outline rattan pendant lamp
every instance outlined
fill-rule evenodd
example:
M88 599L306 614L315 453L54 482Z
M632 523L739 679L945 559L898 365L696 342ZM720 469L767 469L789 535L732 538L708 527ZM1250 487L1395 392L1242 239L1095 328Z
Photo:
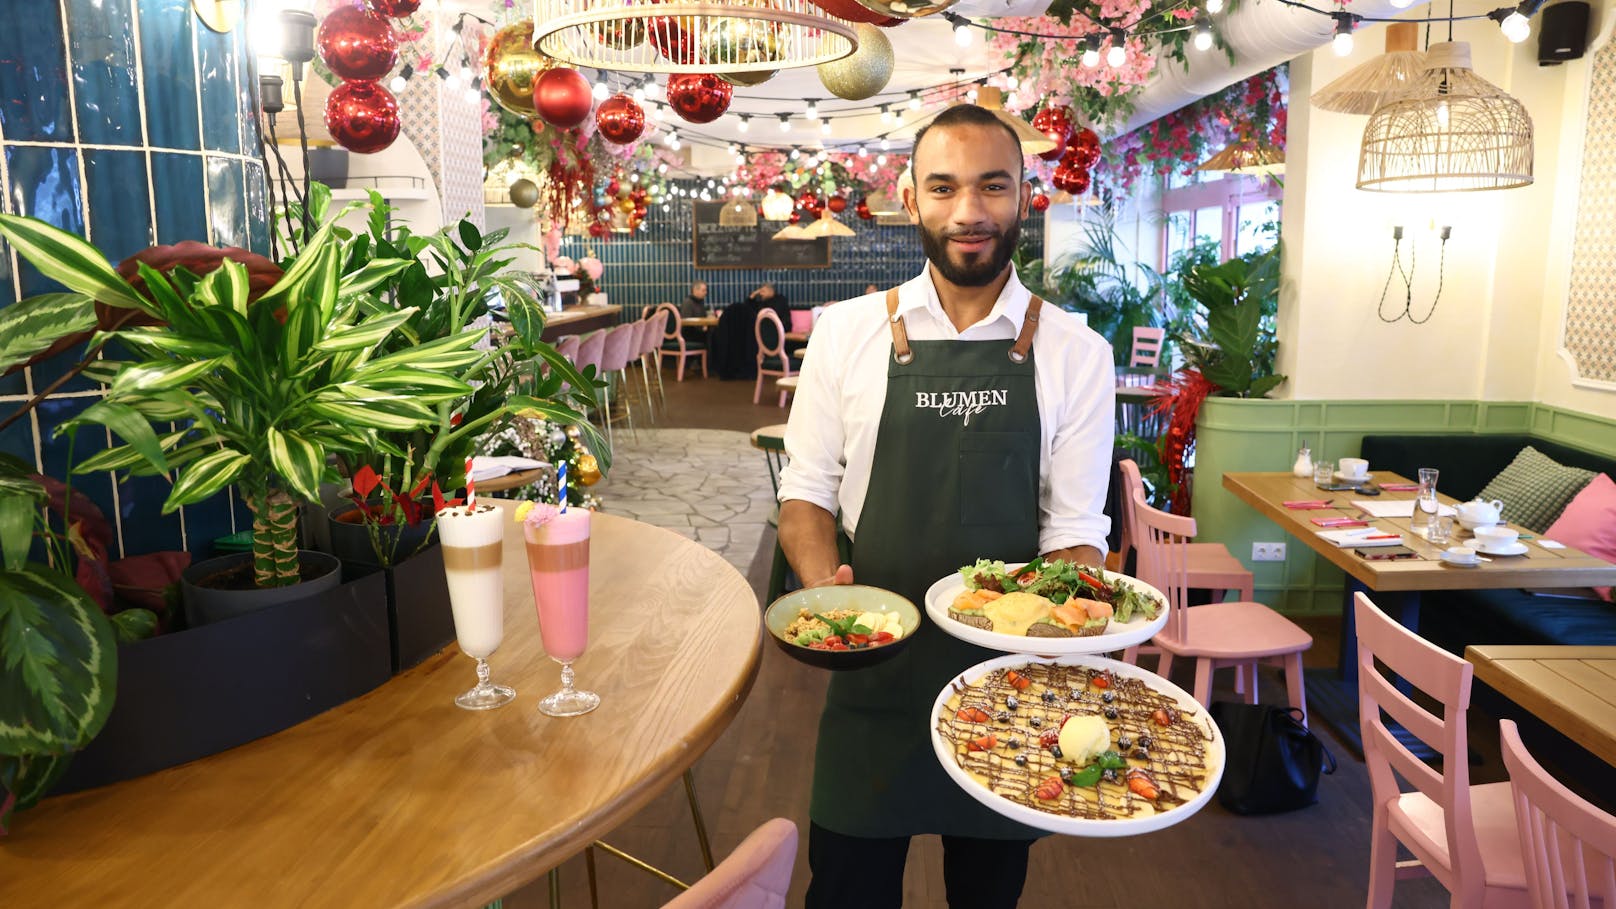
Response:
M809 0L722 0L718 2L635 0L534 0L534 44L542 53L570 65L604 70L661 73L765 73L787 68L815 66L849 56L857 46L853 23L829 14Z
M1364 190L1417 193L1472 191L1516 188L1533 183L1533 129L1530 115L1519 101L1472 72L1469 43L1452 41L1432 45L1426 52L1425 70L1408 89L1384 98L1367 123L1361 145L1357 187Z
M1385 53L1352 69L1311 96L1311 105L1321 110L1367 116L1388 96L1405 90L1423 74L1425 67L1424 56L1418 49L1418 25L1411 22L1398 22L1387 25L1385 37Z
M1277 176L1283 174L1285 169L1285 156L1283 151L1266 144L1242 142L1235 142L1225 147L1196 168L1200 171L1225 171L1236 174L1256 176Z
M828 209L824 209L813 223L801 229L805 238L815 239L827 237L850 237L855 235L854 231L835 217Z

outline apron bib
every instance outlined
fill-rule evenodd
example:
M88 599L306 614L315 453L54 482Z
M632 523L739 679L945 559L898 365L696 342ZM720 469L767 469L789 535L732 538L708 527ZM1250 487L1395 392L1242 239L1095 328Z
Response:
M820 722L810 815L814 823L843 835L872 838L935 834L998 839L1033 839L1044 833L997 815L960 789L939 765L930 741L930 711L937 694L965 668L1002 654L960 641L939 630L925 617L924 592L939 578L981 558L1023 561L1038 555L1040 428L1031 348L1042 300L1032 297L1020 336L1013 341L908 341L897 307L897 290L889 290L886 301L895 343L867 495L850 552L855 582L896 591L921 608L921 625L903 652L877 667L833 673Z

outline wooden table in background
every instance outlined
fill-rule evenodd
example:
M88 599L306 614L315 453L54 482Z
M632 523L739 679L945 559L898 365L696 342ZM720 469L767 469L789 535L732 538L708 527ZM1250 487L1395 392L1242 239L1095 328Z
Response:
M719 320L719 316L703 316L699 317L684 317L681 322L682 327L688 327L706 329L710 329L717 326Z
M1609 764L1616 765L1616 646L1517 646L1481 645L1467 647L1465 657L1474 665L1475 676Z
M504 540L506 639L490 660L494 680L517 689L515 703L487 712L462 711L452 700L475 682L474 663L452 646L369 694L268 738L189 764L104 788L53 798L13 818L10 836L0 842L0 906L113 906L118 905L481 906L530 882L637 812L684 772L727 727L750 690L761 660L760 608L746 580L716 554L669 531L597 513L591 555L590 647L576 664L578 685L601 694L601 708L580 718L556 719L538 713L536 701L559 687L559 667L543 653L520 531L510 523Z
M565 308L560 313L547 313L545 328L541 336L542 340L550 342L567 335L583 334L596 329L617 325L622 306L613 304L585 304Z
M1371 519L1370 528L1403 534L1403 545L1420 555L1414 560L1369 561L1320 537L1313 518L1360 515L1352 500L1381 501L1413 500L1415 492L1383 492L1371 498L1354 491L1325 492L1317 488L1311 478L1300 478L1287 473L1226 473L1222 481L1225 488L1346 573L1351 580L1343 600L1340 669L1333 679L1318 671L1308 674L1309 707L1337 728L1349 742L1357 743L1356 639L1351 596L1355 589L1368 591L1376 605L1414 631L1418 628L1420 591L1513 588L1573 588L1616 584L1616 565L1570 548L1550 550L1531 540L1526 555L1494 558L1473 568L1451 567L1437 560L1441 547L1412 532L1411 518ZM1333 508L1314 510L1286 509L1283 501L1330 499ZM1381 471L1370 474L1376 485L1411 483L1395 473ZM1469 542L1469 532L1455 524L1456 542ZM1509 526L1527 535L1532 533L1514 524ZM1440 500L1449 505L1454 500L1444 496Z
M553 472L552 468L547 466L538 468L516 471L476 482L476 490L479 495L486 493L501 492L528 485Z

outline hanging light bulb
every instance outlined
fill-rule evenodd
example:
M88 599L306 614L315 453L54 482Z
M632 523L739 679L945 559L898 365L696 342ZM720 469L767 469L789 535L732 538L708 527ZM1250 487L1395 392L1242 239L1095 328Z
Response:
M1205 9L1208 14L1216 14L1222 11L1224 4L1224 0L1206 0ZM1394 6L1397 0L1393 0ZM1404 1L1406 6L1407 0Z
M918 90L910 91L910 97L908 103L909 109L914 110L919 110L921 107L921 101Z
M872 174L878 173L878 166L874 163L869 164L869 172Z
M652 105L652 113L653 119L660 122L664 120L664 113L662 107L659 105Z
M830 120L826 120L821 122L821 133L824 135L830 135L832 131Z
M1530 21L1520 7L1508 11L1501 9L1489 14L1489 18L1494 18L1498 23L1501 32L1506 39L1512 43L1522 43L1530 37L1531 33Z
M857 151L857 155L862 158L868 157L868 152L866 147L861 145Z
M632 96L635 102L643 106L647 99L645 89L643 84L635 87Z
M794 161L800 159L800 151L794 147L789 154L789 159Z
M1450 109L1447 100L1443 100L1438 102L1435 109L1435 119L1439 129L1446 130L1449 128L1450 118Z
M648 74L644 81L644 89L647 97L653 100L660 100L662 96L661 86L655 81L654 77Z
M975 104L978 99L978 93L977 89L973 88L968 90L966 96L969 103Z
M789 132L791 127L788 115L782 114L779 117L779 128L782 133Z
M1096 34L1091 34L1085 38L1085 48L1081 56L1081 63L1083 67L1090 69L1096 68L1100 62L1100 56L1099 49L1101 41L1100 36Z
M1205 51L1211 48L1213 44L1213 33L1210 18L1203 16L1198 18L1194 29L1193 46L1199 51Z
M604 78L596 82L592 89L592 97L597 101L603 101L609 98L611 94L611 88L606 80Z
M467 65L463 64L460 68L459 73L459 77L462 82L468 82L473 78L474 74L471 68Z
M396 94L402 93L407 87L409 81L412 77L414 73L414 68L412 64L406 63L401 69L399 73L391 80L390 85L391 90Z
M895 121L895 116L888 105L883 104L880 108L880 119L882 124L886 126L891 126Z
M1125 45L1126 39L1126 32L1121 29L1112 29L1111 34L1111 45L1106 54L1106 62L1112 68L1120 68L1127 63L1127 53Z
M816 101L809 99L805 111L805 119L811 122L818 120L818 113Z
M1344 57L1351 54L1354 47L1352 14L1339 12L1332 14L1336 21L1335 32L1332 42L1333 51L1337 56Z
M748 132L751 119L749 115L742 115L737 126L738 131L742 133Z
M888 159L886 155L882 154L877 156L875 163L880 166L886 166Z
M890 141L885 138L880 140L879 146L882 151L890 150Z
M453 91L459 87L459 82L456 76L443 67L439 67L437 72L443 83L443 89L446 91Z
M1013 74L1007 74L1004 80L1006 89L1012 92L1019 88L1019 78Z
M953 32L956 44L962 48L968 47L972 44L973 36L973 30L967 20L956 17L953 20L955 24Z
M640 179L638 172L630 175L630 180L631 184L638 184Z
M1411 4L1413 0L1390 0L1391 5L1395 8L1400 9L1407 9Z
M467 88L465 96L467 103L472 104L476 104L480 102L482 94L481 89L481 78L474 78L470 86Z
M665 162L659 165L658 170L659 174L665 175L668 171L668 166Z

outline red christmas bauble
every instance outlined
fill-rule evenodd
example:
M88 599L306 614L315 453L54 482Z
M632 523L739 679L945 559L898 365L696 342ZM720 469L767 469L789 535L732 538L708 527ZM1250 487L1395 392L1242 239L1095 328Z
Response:
M1058 188L1074 195L1081 195L1089 189L1091 182L1091 177L1088 169L1071 166L1064 161L1055 169L1052 180Z
M838 195L830 198L826 204L830 211L838 214L843 212L847 206L847 200L842 196Z
M695 44L685 26L695 26L692 17L677 17L661 16L647 20L648 39L653 47L664 57L674 63L682 65L693 65L697 59ZM663 0L653 0L653 2L663 2Z
M419 8L422 0L368 0L369 5L377 14L393 18L402 18L414 14Z
M645 115L642 107L627 95L619 93L601 103L595 114L598 131L607 140L619 145L626 145L634 142L644 133ZM607 186L608 194L615 195L619 188L618 181L612 180Z
M333 11L320 25L317 42L320 57L334 74L345 81L366 81L382 79L392 69L397 60L397 37L387 20L368 10L345 5Z
M373 81L344 82L331 91L326 103L325 124L332 137L343 147L354 153L367 154L378 152L390 146L400 133L401 123L396 100L388 90Z
M1033 210L1039 212L1044 212L1050 207L1050 200L1048 196L1042 193L1036 193L1031 198L1030 205Z
M1074 128L1069 109L1065 107L1045 107L1036 114L1032 121L1033 127L1043 133L1050 139L1056 142L1056 148L1038 155L1042 159L1048 161L1059 160L1065 152L1072 138Z
M588 226L587 230L590 236L597 238L603 238L607 236L609 232L609 228L606 223L596 221Z
M717 119L728 109L734 94L734 86L713 74L691 73L672 74L668 79L666 93L670 107L684 119L692 123L705 124Z
M814 4L823 10L835 16L854 22L872 24L883 27L891 27L904 23L905 19L884 16L880 13L872 10L853 0L813 0Z
M545 72L535 83L533 96L535 109L540 117L548 124L563 129L577 126L589 117L592 103L591 88L587 80L574 69L563 67L554 67Z
M860 207L856 213L859 218L866 221L871 220L875 217L872 211L866 207Z
M609 196L616 196L620 194L621 186L620 180L615 177L610 178L606 186L606 191Z
M817 195L810 190L804 192L797 200L798 206L806 211L812 212L817 211L821 204Z
M801 219L801 213L799 212L793 211L789 218L789 223L794 225L799 223Z
M1101 145L1099 137L1093 130L1085 127L1075 131L1069 145L1068 152L1082 168L1091 168L1099 161L1101 154Z

